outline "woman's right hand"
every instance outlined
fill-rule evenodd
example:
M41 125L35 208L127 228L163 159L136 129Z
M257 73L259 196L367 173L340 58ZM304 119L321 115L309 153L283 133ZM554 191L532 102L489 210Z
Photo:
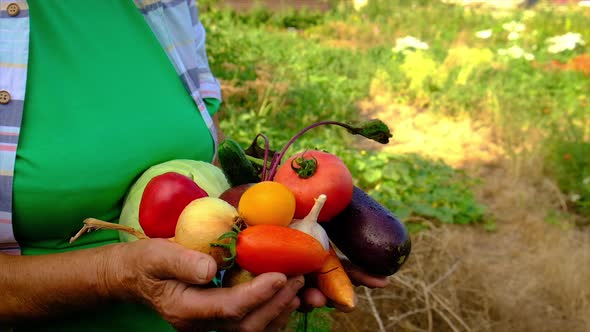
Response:
M291 314L300 304L297 293L304 283L303 276L288 279L281 273L268 273L260 275L251 281L231 288L208 288L202 287L212 280L217 270L215 261L208 255L188 249L164 239L149 239L118 245L112 256L107 258L104 280L109 293L127 300L138 300L151 306L165 319L180 331L275 331L285 326Z

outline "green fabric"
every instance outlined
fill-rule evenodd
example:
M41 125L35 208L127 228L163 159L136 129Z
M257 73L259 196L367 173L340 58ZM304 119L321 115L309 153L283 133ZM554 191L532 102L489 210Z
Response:
M208 111L208 112L212 117L215 113L216 114L220 107L221 103L221 101L217 99L213 98L204 98L204 102Z
M169 60L141 14L132 1L110 0L29 0L31 22L30 53L26 100L15 169L13 214L15 234L25 255L45 254L103 245L118 242L118 235L110 230L88 233L71 246L67 241L80 228L83 219L93 217L109 221L117 221L125 193L142 172L153 165L173 159L212 160L213 140L194 102L182 84ZM71 317L16 330L24 331L172 331L171 327L153 312L143 306L117 303L101 308L100 312L76 314ZM220 101L213 99L205 101L211 115L217 111Z

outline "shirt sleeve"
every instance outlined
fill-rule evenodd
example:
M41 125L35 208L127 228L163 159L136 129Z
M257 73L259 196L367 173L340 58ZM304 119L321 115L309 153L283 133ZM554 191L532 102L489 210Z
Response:
M220 83L210 70L207 52L206 51L206 30L199 18L199 14L196 2L197 1L189 0L189 4L191 11L191 18L193 26L193 34L195 45L196 56L193 58L196 62L196 70L198 78L194 81L198 82L198 87L201 97L206 99L211 98L222 100Z
M212 116L218 112L220 107L221 102L219 99L215 98L204 98L203 100L205 104L209 114Z

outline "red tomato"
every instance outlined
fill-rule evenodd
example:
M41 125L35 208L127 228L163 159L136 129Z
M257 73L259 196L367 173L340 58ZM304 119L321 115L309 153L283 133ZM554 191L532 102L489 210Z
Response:
M174 236L177 222L180 215L184 208L191 202L196 199L208 196L207 192L198 186L191 178L175 172L168 172L163 174L156 176L149 181L142 195L139 208L139 222L144 232L148 237L155 238L170 238Z
M301 231L282 226L263 224L248 227L239 233L236 246L236 263L244 269L256 275L268 272L281 272L288 276L302 275L320 270L330 253L324 249L320 242L313 237Z
M281 183L288 187L293 193L296 199L296 209L294 218L301 219L307 215L315 203L315 199L321 194L327 195L327 200L322 209L319 216L318 221L323 222L328 221L342 211L352 201L353 187L353 179L350 172L342 160L338 157L332 154L316 150L312 150L297 154L291 157L279 167L273 180ZM314 158L317 166L314 173L311 169L312 174L308 177L302 177L298 174L308 167L296 162L302 158L304 159L304 163L313 164Z

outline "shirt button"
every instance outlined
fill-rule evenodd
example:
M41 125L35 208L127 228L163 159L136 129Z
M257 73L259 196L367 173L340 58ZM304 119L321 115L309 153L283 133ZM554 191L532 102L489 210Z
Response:
M7 92L9 91L1 90L0 91L0 104L7 104L9 103L11 99L11 95Z
M7 6L7 12L9 16L13 17L17 16L20 12L20 8L17 3L12 3Z

